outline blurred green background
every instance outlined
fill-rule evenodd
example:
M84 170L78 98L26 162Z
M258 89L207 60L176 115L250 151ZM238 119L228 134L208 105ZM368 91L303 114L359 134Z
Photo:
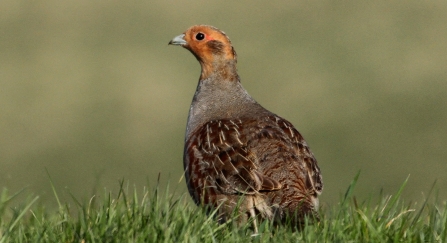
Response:
M0 186L15 191L27 187L26 191L42 196L42 204L55 205L46 168L63 200L71 201L68 191L80 200L86 200L96 193L102 195L103 189L117 191L120 178L139 188L155 184L159 172L164 184L168 181L180 192L187 191L184 181L178 182L183 172L182 157L184 133L189 106L196 87L200 71L200 65L186 49L166 45L170 40L195 24L210 24L222 29L229 35L238 54L238 69L244 86L255 99L267 108L291 121L304 136L319 161L325 185L321 201L327 205L335 204L359 169L361 174L356 190L357 197L377 196L381 188L388 194L395 193L410 173L410 179L403 196L407 200L422 201L436 179L441 200L447 199L447 8L447 1L229 1L218 3L206 1L105 1L7 0L0 3Z

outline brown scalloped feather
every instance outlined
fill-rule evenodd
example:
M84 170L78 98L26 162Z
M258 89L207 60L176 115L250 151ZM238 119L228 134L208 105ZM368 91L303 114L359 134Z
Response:
M315 159L303 138L289 122L272 114L261 120L252 120L246 119L232 120L226 119L210 121L192 133L191 138L187 140L185 155L187 163L185 165L189 188L194 200L199 204L213 205L217 206L219 195L237 195L241 194L259 196L266 205L278 205L277 211L281 214L293 213L294 210L301 207L304 211L311 211L316 209L315 201L317 196L322 191L322 183L320 171ZM237 203L237 196L227 203ZM196 190L196 188L203 188L203 190ZM270 215L273 212L265 212Z

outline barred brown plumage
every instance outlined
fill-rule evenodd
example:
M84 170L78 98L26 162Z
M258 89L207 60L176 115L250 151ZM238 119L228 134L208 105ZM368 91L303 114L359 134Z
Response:
M219 207L219 221L224 222L235 208L241 213L240 222L244 222L250 217L254 217L254 227L257 232L256 219L268 218L280 222L293 215L292 222L299 224L305 215L311 214L317 216L318 196L322 192L323 186L321 174L317 162L304 139L291 123L265 109L250 96L242 86L236 68L236 53L225 33L214 27L203 25L190 27L184 34L174 38L169 44L180 45L191 51L201 64L202 69L198 86L191 105L185 137L184 166L188 190L196 204L214 208Z

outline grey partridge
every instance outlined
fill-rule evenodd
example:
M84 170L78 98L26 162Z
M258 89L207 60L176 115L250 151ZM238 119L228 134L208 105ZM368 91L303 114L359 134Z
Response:
M218 208L220 222L225 222L234 210L238 210L241 222L245 222L249 217L253 218L255 231L257 231L257 219L270 219L280 223L285 221L289 216L295 224L301 223L305 215L317 215L316 211L319 203L318 196L322 192L323 186L322 178L318 164L304 139L291 123L264 108L253 99L242 86L236 69L237 55L227 35L215 27L204 25L191 26L187 31L171 40L169 44L182 46L192 52L201 65L201 73L196 91L191 104L187 123L184 152L184 162L185 176L189 192L196 204L213 209Z

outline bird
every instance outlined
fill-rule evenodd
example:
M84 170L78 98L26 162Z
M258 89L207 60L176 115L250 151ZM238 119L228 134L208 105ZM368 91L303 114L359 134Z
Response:
M183 159L185 177L189 193L196 204L211 210L217 210L217 220L221 223L228 222L235 211L239 216L236 221L240 223L253 222L254 231L258 231L258 222L267 219L280 224L291 221L293 225L302 225L306 215L318 218L319 196L324 188L320 169L314 156L304 138L290 122L266 109L251 97L242 85L236 68L237 55L228 36L218 28L208 25L195 25L171 40L168 44L181 46L190 51L201 65L201 71L197 87L190 107L187 121Z

